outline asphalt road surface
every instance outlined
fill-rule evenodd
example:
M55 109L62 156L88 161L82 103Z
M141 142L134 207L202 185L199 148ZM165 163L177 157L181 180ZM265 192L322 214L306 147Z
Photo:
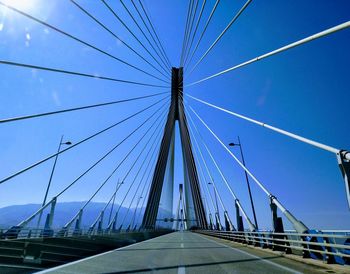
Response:
M82 273L86 274L93 273L172 273L176 274L195 273L203 274L228 273L266 273L270 274L277 273L331 273L333 272L321 267L317 267L294 261L281 256L269 253L259 250L255 251L250 249L244 248L239 249L221 240L189 232L176 232L101 254L78 261L54 268L46 270L39 273Z

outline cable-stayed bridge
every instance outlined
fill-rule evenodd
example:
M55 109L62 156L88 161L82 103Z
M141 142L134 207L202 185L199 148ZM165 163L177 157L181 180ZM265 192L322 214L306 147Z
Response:
M45 166L50 170L46 184L39 187L43 194L38 208L13 225L4 225L0 231L0 273L30 273L38 271L64 273L132 273L160 271L166 273L206 272L211 273L308 273L347 272L350 259L350 231L321 230L308 226L308 220L301 220L276 193L282 185L278 183L266 183L260 174L246 164L241 139L230 144L223 140L205 115L200 115L199 106L213 112L222 112L233 121L237 120L302 144L309 149L317 149L333 155L334 165L338 170L338 184L343 183L348 203L350 207L349 177L350 173L350 151L319 142L308 137L261 121L257 118L237 112L187 92L195 86L203 85L213 79L231 75L237 70L277 55L287 54L290 49L303 46L343 32L349 33L350 21L340 23L281 46L212 74L193 80L193 74L215 49L221 40L252 5L252 0L244 2L205 50L200 54L209 26L213 23L218 7L227 5L223 1L189 0L187 5L182 39L179 61L173 63L143 0L119 1L117 6L111 1L100 0L96 6L113 19L113 24L105 24L100 10L93 10L83 1L69 0L67 4L102 32L112 37L131 59L122 57L107 47L101 47L91 39L87 40L29 11L20 1L0 0L1 10L23 18L44 28L45 32L57 34L61 38L84 47L87 52L102 55L117 64L121 76L126 68L132 71L126 78L97 73L91 73L35 62L26 62L1 56L0 65L3 70L27 70L81 81L94 80L115 85L122 85L127 90L135 86L148 93L135 96L128 92L122 99L75 106L0 118L0 126L12 125L77 114L109 107L124 109L121 118L105 126L101 115L94 118L94 131L72 142L62 135L57 150L39 158L35 155L30 155L31 162L14 171L8 172L0 179L1 188L20 178L33 178L31 173ZM112 132L118 141L84 154L78 154L69 169L75 171L73 180L62 179L59 186L55 185L58 164L64 157L99 138ZM57 206L69 192L74 190L86 195L79 209L65 213L66 221L63 226L56 226ZM217 145L225 152L244 175L242 185L238 185L235 178L228 176L222 159L218 157ZM263 229L264 217L259 216L260 209L255 206L255 189L264 195L271 224L270 229ZM92 223L84 224L87 209L104 192L104 203ZM97 183L89 177L99 169L108 173L99 174ZM91 154L98 155L89 165L81 164L85 158L91 158ZM94 187L87 194L84 180ZM240 197L242 186L247 190L247 197ZM113 156L113 165L103 166ZM30 43L31 37L28 33L26 44ZM132 78L133 72L143 76ZM121 28L124 34L117 34ZM79 131L78 126L71 131ZM233 152L235 146L239 154ZM52 83L59 84L52 78ZM14 79L1 80L8 82ZM21 193L28 196L32 193Z

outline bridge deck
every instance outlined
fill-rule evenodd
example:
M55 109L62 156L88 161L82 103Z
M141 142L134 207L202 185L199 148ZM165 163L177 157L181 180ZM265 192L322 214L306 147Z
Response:
M324 269L290 260L283 257L261 251L257 251L247 252L225 244L221 240L189 232L176 232L146 241L98 255L65 265L44 271L44 273L142 273L155 271L163 273L234 273L326 273Z

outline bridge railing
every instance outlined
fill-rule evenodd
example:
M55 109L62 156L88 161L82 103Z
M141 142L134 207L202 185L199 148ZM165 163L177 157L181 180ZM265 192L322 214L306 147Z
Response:
M3 229L0 241L0 261L3 266L5 263L8 268L15 267L17 270L23 267L28 271L28 266L32 270L40 270L53 267L119 248L166 234L172 231L168 230L110 230L91 231L91 229L83 229L80 231L75 231L71 229L62 234L62 229L56 229L50 232L34 228L25 228L18 233L9 234L4 237L4 232L8 232L9 229Z
M18 239L41 238L54 237L58 238L67 237L92 236L97 235L99 236L108 235L119 233L126 233L139 232L139 229L133 228L135 229L88 229L90 228L78 229L78 230L73 228L65 229L66 228L50 229L34 228L28 227L24 228L20 228L19 227L17 231L15 227L7 228L1 229L0 227L0 240Z
M231 231L215 231L197 231L203 234L228 240L265 249L270 249L288 254L293 254L301 256L305 258L315 259L324 261L328 263L335 263L345 265L350 264L350 231L309 231L311 232L302 234L294 231L288 231L284 233L277 233L270 231L247 232Z

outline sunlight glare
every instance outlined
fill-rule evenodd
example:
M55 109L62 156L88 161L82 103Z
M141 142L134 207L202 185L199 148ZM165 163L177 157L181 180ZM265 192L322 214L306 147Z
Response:
M27 11L35 7L35 4L36 0L3 0L2 2L7 5L11 6L18 9Z

